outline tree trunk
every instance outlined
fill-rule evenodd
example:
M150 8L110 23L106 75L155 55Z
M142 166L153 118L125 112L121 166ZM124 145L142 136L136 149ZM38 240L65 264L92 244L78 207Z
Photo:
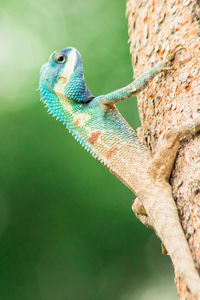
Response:
M139 135L154 154L158 143L171 127L180 125L187 120L200 114L200 20L200 0L129 0L127 4L127 13L129 25L130 49L135 77L136 78L149 69L173 48L180 43L186 49L176 55L172 65L173 69L164 74L159 74L138 97L138 105L140 118L142 126L139 131ZM177 204L181 222L193 256L197 269L200 270L200 134L195 137L188 137L182 140L180 148L171 177L171 182L174 198ZM191 295L187 289L185 283L179 278L179 274L175 273L175 279L180 299L192 299Z

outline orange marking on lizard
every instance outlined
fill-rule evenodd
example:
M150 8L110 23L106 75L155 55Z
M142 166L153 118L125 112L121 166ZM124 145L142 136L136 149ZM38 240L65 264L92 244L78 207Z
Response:
M74 122L74 126L79 126L80 124L80 119L78 119Z
M119 151L119 148L117 147L113 147L107 152L106 157L108 159L109 159Z
M98 132L92 132L89 138L88 139L89 143L92 145L94 145L97 141L100 135L101 135L101 131L96 131Z

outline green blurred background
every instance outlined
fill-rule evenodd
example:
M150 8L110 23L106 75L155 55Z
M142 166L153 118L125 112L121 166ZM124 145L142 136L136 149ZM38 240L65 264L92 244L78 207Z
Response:
M132 69L128 43L127 22L125 15L125 0L26 0L8 0L0 3L0 75L1 79L0 100L0 135L1 139L0 158L0 300L91 300L178 299L174 285L172 268L169 259L161 255L160 242L152 231L145 228L135 217L131 210L133 195L129 190L89 155L68 133L63 125L48 115L44 106L39 100L38 85L40 67L47 61L51 52L68 46L75 46L82 54L87 85L95 95L109 92L129 83L132 79ZM119 109L134 128L139 125L136 99L130 99L119 105Z

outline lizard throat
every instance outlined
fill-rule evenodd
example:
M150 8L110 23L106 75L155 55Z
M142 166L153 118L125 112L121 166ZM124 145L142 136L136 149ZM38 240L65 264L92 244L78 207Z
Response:
M94 97L88 89L84 79L83 76L82 72L75 72L70 78L70 79L68 83L65 87L64 91L64 95L69 99L80 103L86 103L92 100Z

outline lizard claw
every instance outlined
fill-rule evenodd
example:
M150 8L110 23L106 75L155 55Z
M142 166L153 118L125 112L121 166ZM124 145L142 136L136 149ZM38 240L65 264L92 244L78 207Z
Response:
M179 44L180 45L176 45L174 49L169 51L165 59L166 63L172 60L177 52L181 51L182 50L186 50L186 49L183 45Z
M164 73L169 71L173 71L177 70L173 67L167 66L169 67L163 67L162 70Z

